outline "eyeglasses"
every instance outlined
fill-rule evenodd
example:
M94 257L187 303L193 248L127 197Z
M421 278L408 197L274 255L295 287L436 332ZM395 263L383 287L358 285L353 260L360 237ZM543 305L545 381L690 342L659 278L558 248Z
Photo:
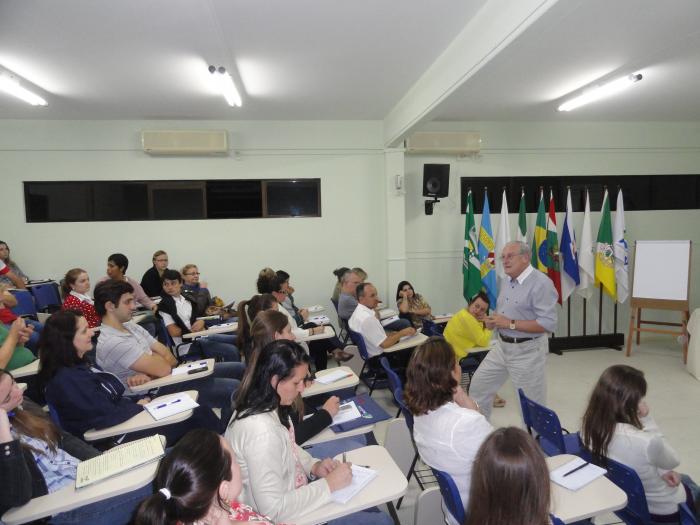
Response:
M155 262L166 262L170 261L166 258L167 259L155 259Z
M200 272L187 272L189 273L186 273L184 274L190 276L195 275L200 275Z

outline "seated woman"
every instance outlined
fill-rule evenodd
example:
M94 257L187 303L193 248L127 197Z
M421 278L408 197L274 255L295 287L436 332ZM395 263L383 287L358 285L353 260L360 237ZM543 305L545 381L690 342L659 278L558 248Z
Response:
M90 287L90 282L89 277L86 271L80 268L73 268L66 273L62 282L62 290L64 294L64 301L61 309L68 310L68 309L81 311L90 328L95 328L101 324L101 318L97 313L94 306L94 301L88 294Z
M479 292L469 303L467 307L454 314L447 324L443 334L444 338L448 341L454 350L458 361L470 358L479 363L484 359L488 351L470 352L470 349L477 347L488 347L492 336L492 331L487 329L483 321L489 309L489 298L485 292ZM504 407L507 401L496 394L493 404L494 407Z
M162 276L163 293L158 308L158 314L162 319L166 329L177 346L183 342L182 335L200 331L206 329L204 320L197 320L205 313L198 311L196 304L186 296L182 294L182 277L178 271L166 269ZM225 362L240 362L240 353L234 343L236 339L234 335L226 334L213 334L203 338L198 338L190 344L183 345L178 352L180 354L192 351L199 353L208 358L213 357Z
M331 300L337 308L337 306L342 286L341 282L343 275L351 269L347 267L341 267L334 270L332 274L336 277L336 281L331 298Z
M593 390L582 423L581 437L584 444L590 451L595 461L604 464L607 457L633 469L640 477L653 523L678 523L678 503L687 502L694 510L700 490L689 476L674 471L680 462L675 451L666 440L653 418L649 415L650 410L645 400L647 385L643 372L627 365L614 365L604 371Z
M45 387L46 401L56 413L63 429L81 438L87 430L105 428L122 423L144 410L143 406L152 400L148 397L129 397L123 395L125 388L116 376L102 371L101 367L91 364L84 355L92 349L93 331L79 311L67 310L54 313L47 321L40 345L41 366L38 379ZM187 420L162 427L127 434L124 441L128 441L149 436L156 432L165 435L169 445L173 444L188 431L195 428L219 429L222 424L210 408L198 406Z
M36 360L36 358L32 352L23 346L30 338L33 332L33 328L26 325L24 319L18 318L11 324L9 329L0 324L0 368L7 370L14 370L24 366Z
M169 260L166 252L162 250L158 250L153 254L152 261L152 267L147 270L143 275L140 284L146 294L150 297L156 297L162 295L163 292L161 283L163 272L167 269Z
M4 284L18 288L24 288L29 279L28 277L10 257L10 249L8 244L4 241L0 241L0 261L6 268L7 272L0 272L0 284Z
M2 459L0 463L0 479L4 480L0 494L0 516L9 508L26 504L33 498L52 493L75 483L78 462L100 455L99 451L57 428L39 408L36 412L23 408L23 395L10 373L0 369L0 448ZM142 499L151 493L150 484L139 489L52 516L49 522L55 525L86 523L93 525L112 525L128 523L132 513Z
M266 293L255 295L248 300L241 301L238 306L238 315L237 344L246 362L249 362L252 355L252 349L253 343L250 331L253 322L259 312L267 310L278 310L278 302L272 294Z
M421 328L423 319L431 320L431 308L427 301L419 294L415 292L410 282L406 281L401 281L397 288L396 299L396 303L401 316L409 319L415 328Z
M230 423L225 436L231 445L240 467L243 486L240 500L269 516L275 521L293 522L303 514L316 509L331 501L331 493L348 485L352 477L350 464L329 459L317 460L296 444L293 425L288 415L291 405L304 388L305 380L309 373L308 356L298 344L288 341L275 341L257 353L253 368L249 368L236 398L236 411ZM389 524L393 521L384 513L368 510L330 521L330 525L347 524ZM308 480L311 474L316 481Z
M134 525L179 525L202 523L214 525L229 524L233 521L240 522L253 522L260 525L275 525L269 518L257 513L249 506L237 501L241 491L241 472L229 443L216 433L205 430L195 430L188 433L161 461L154 482L157 491L143 501L139 507L134 520Z
M467 509L466 525L544 525L549 523L550 495L550 484L549 471L541 450L535 441L527 432L515 427L496 429L481 445L472 469L472 477L469 501L476 503Z
M432 337L413 352L406 373L405 402L414 417L414 440L423 461L430 466L448 473L454 479L464 506L468 506L473 464L479 448L493 429L487 420L480 412L477 403L469 398L460 385L461 369L449 344L442 338ZM444 508L445 517L450 525L459 525L448 511Z

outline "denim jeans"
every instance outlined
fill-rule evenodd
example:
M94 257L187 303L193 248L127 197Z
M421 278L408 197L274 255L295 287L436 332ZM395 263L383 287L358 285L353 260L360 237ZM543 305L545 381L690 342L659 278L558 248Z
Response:
M124 525L130 522L133 513L143 499L151 495L153 491L152 484L148 483L143 487L127 493L90 504L55 515L50 519L50 523L56 525L80 525L89 523L91 525Z
M406 319L401 319L401 318L394 321L383 327L387 330L394 331L399 331L405 328L411 327L412 325L410 321Z
M191 345L190 353L194 352L195 354L200 353L207 358L214 358L220 361L229 362L240 362L240 353L238 349L232 342L232 336L224 334L214 334L209 336L196 339Z
M368 509L328 521L328 525L394 525L394 521L392 519L386 512L381 511L376 507Z
M27 348L36 356L38 357L38 343L41 333L43 329L43 324L39 322L29 318L25 318L25 323L28 327L30 325L34 327L32 334L29 339L24 345ZM11 328L11 323L5 325L8 330Z

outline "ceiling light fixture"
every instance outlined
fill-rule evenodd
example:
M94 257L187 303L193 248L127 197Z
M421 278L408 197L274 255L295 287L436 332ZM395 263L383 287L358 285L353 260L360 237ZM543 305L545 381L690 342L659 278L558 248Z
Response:
M235 106L240 107L242 103L241 97L235 85L231 76L222 65L218 68L212 65L210 65L208 69L213 76L215 82L218 88L230 106Z
M46 106L48 105L47 101L40 96L20 85L19 80L14 76L7 73L0 74L0 91L1 91L16 97L34 106Z
M567 101L560 105L557 109L559 111L570 111L586 104L596 101L600 99L620 92L642 79L642 74L638 73L622 77L605 84L598 86L586 91L582 94Z

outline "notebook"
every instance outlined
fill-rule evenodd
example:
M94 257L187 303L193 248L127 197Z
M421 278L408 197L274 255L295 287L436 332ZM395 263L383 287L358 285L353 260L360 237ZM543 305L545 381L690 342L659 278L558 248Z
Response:
M353 376L353 373L347 371L347 370L340 369L318 376L316 376L315 381L322 384L330 384Z
M332 423L333 425L337 425L341 424L358 419L362 419L362 415L354 401L350 401L340 404L338 412L333 418Z
M157 398L144 406L150 415L157 421L182 412L198 407L198 403L191 398L187 393L182 393L167 397L167 401L162 398Z
M376 470L359 466L354 464L351 466L352 472L352 480L350 485L331 493L331 498L335 503L345 504L358 493L378 475Z
M587 462L581 458L576 458L550 472L550 479L555 483L572 491L576 491L602 476L606 473L606 470L596 465Z
M109 450L98 456L79 463L77 468L76 481L76 489L84 487L159 459L164 455L164 436L155 435L134 441Z

